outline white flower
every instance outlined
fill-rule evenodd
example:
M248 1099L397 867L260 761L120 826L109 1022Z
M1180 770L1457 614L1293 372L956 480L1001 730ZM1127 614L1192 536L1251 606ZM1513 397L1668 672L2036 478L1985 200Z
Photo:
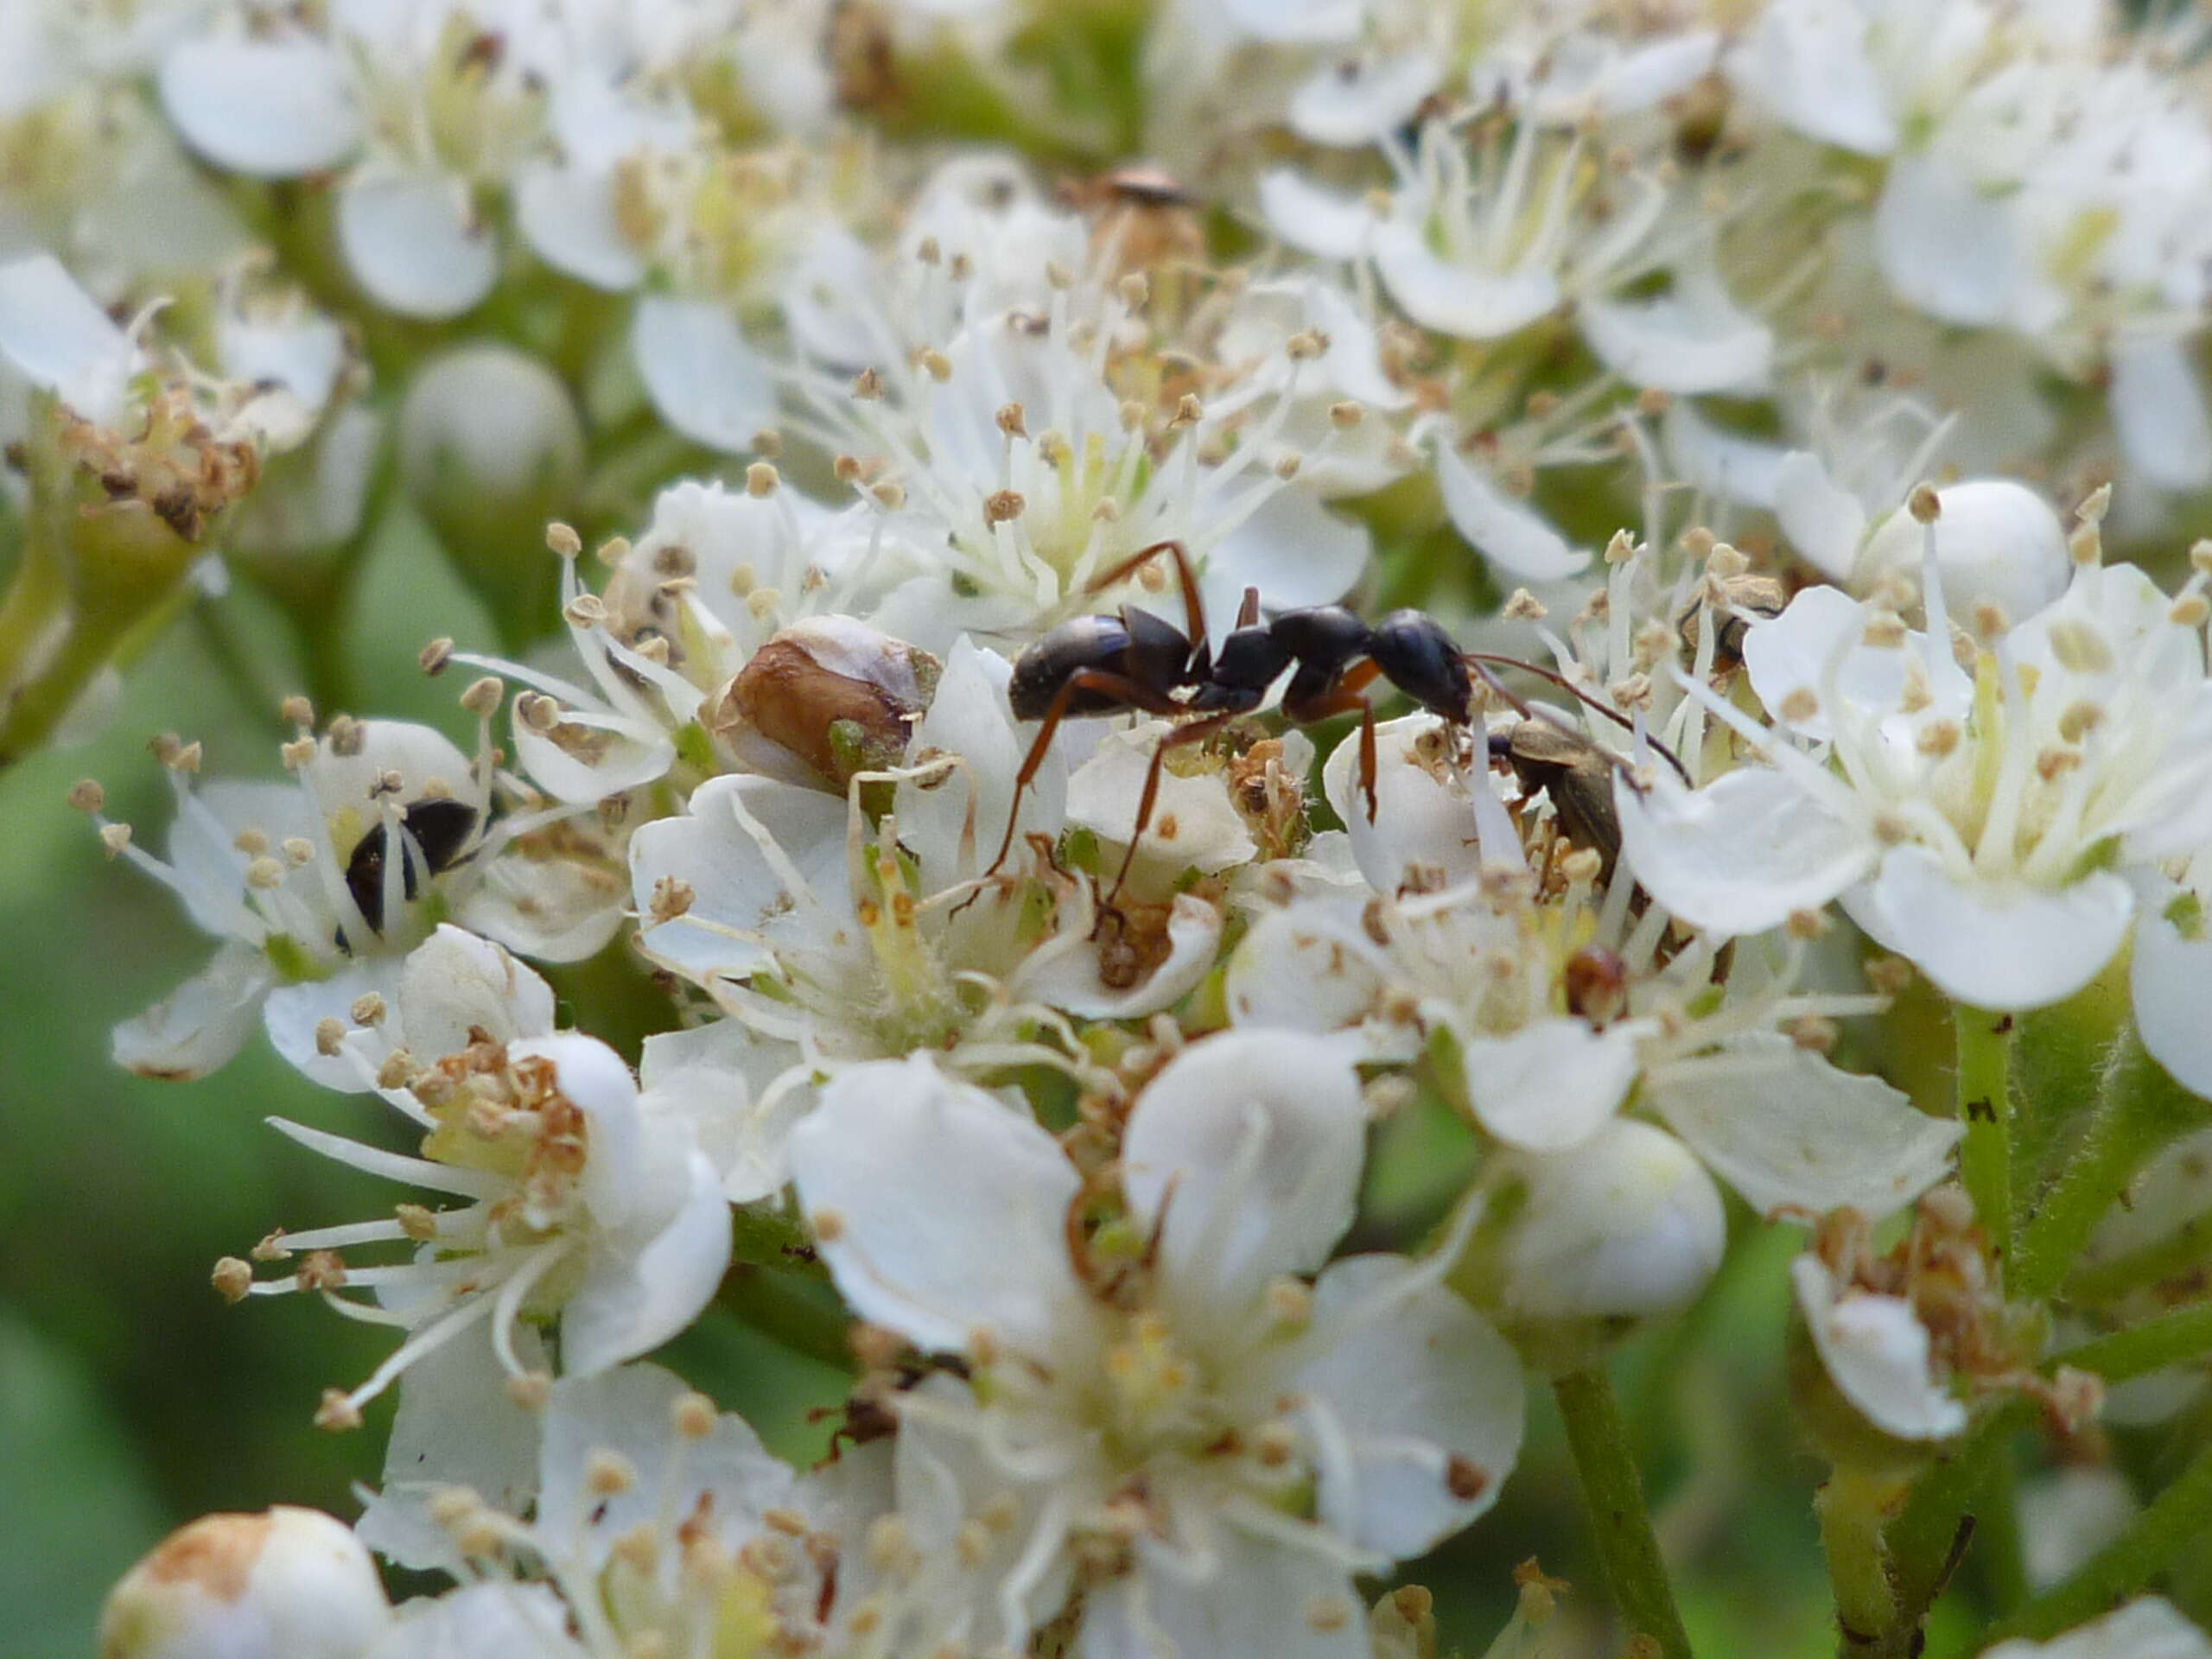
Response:
M413 1363L482 1325L508 1375L529 1371L516 1345L519 1323L559 1319L564 1370L588 1376L659 1344L689 1324L712 1295L730 1252L729 1223L717 1175L680 1117L644 1107L627 1069L607 1046L580 1033L550 1033L551 995L542 981L494 948L448 930L410 956L396 998L396 1033L413 1046L391 1050L374 1067L386 1099L423 1132L423 1156L397 1156L277 1118L270 1121L291 1139L350 1166L458 1197L465 1206L440 1212L404 1205L400 1218L283 1235L283 1252L307 1257L291 1277L253 1282L254 1294L353 1287L374 1290L382 1306L347 1303L366 1317L405 1329L407 1339L360 1387L326 1401L324 1418L342 1426ZM340 1264L335 1251L376 1242L412 1245L415 1260L368 1268ZM326 1032L328 1046L365 1068L364 1039Z
M0 264L0 355L9 373L52 393L82 418L104 426L115 426L123 414L126 387L141 365L141 353L131 335L116 326L51 254L35 254Z
M1486 1509L1519 1449L1520 1368L1488 1325L1437 1283L1437 1264L1363 1255L1331 1265L1306 1288L1352 1216L1366 1119L1355 1075L1338 1049L1294 1035L1230 1033L1193 1045L1154 1077L1133 1109L1121 1159L1126 1218L1087 1240L1069 1230L1083 1179L1045 1131L920 1058L845 1072L793 1139L798 1194L842 1290L856 1312L927 1348L964 1351L972 1380L900 1396L901 1431L964 1448L959 1487L970 1514L995 1500L1016 1519L996 1597L979 1604L969 1641L1018 1646L1062 1599L1078 1559L1093 1562L1084 1618L1086 1650L1365 1654L1350 1574L1420 1553Z
M1111 291L1085 288L1029 316L970 315L949 336L900 326L898 337L918 333L924 345L870 365L859 392L823 374L806 381L830 444L857 459L887 538L897 543L915 569L871 619L886 631L938 652L963 629L1029 637L1056 622L1128 599L1169 612L1166 559L1103 593L1093 582L1147 548L1178 541L1195 564L1208 617L1226 621L1251 586L1273 609L1335 601L1358 578L1369 555L1367 529L1329 512L1294 474L1329 454L1336 429L1307 445L1315 405L1305 391L1309 375L1345 373L1347 365L1292 360L1288 343L1207 391L1156 406L1150 397L1123 396L1109 348L1132 322L1127 305Z
M687 814L642 826L631 840L632 885L647 957L706 988L732 1020L718 1034L658 1039L648 1086L694 1121L736 1202L772 1194L785 1181L784 1141L823 1078L851 1065L921 1051L953 1070L988 1074L1013 1064L1039 1064L1090 1077L1059 1009L1098 1017L1141 1017L1178 1001L1205 972L1224 929L1220 906L1189 895L1122 906L1109 933L1081 881L1059 876L1049 918L1026 911L1027 882L1014 874L976 887L1014 805L1014 781L1031 735L1014 724L1006 700L1007 663L961 640L955 647L900 769L855 776L849 799L764 776L715 778L693 791ZM1054 749L1024 799L1018 830L1057 838L1064 822L1065 763ZM871 827L859 791L875 777L897 785L893 810Z
M1944 1440L1963 1430L1968 1421L1967 1408L1954 1395L1935 1362L1929 1330L1909 1297L1870 1292L1841 1282L1821 1257L1808 1253L1792 1262L1792 1275L1797 1302L1820 1361L1840 1390L1866 1420L1889 1434L1908 1440Z
M1452 1275L1453 1285L1491 1312L1531 1364L1555 1373L1583 1368L1620 1336L1686 1309L1718 1270L1727 1238L1720 1193L1693 1154L1663 1129L1619 1118L1567 1153L1503 1151L1488 1160L1465 1207L1474 1233Z
M2051 1640L2040 1643L2018 1637L1986 1649L1987 1659L2204 1659L2212 1654L2212 1639L2161 1597L2147 1596L2132 1600L2113 1611Z
M2088 566L2053 604L1990 639L1971 677L1951 657L1938 580L1923 581L1930 630L1912 633L1895 617L1822 588L1802 593L1779 620L1756 626L1744 649L1752 683L1783 731L1766 732L1707 694L1700 696L1764 758L1690 793L1661 773L1649 791L1617 791L1626 855L1643 883L1676 915L1722 935L1757 932L1837 898L1878 942L1915 961L1945 993L1977 1006L2019 1010L2060 1000L2089 982L2126 939L2137 906L2126 873L2212 836L2212 762L2202 735L2212 711L2198 627L2136 568Z
M466 1581L481 1577L491 1557L530 1562L550 1583L496 1582L507 1618L528 1627L542 1605L574 1630L582 1651L610 1659L705 1626L756 1641L817 1644L830 1611L857 1603L867 1526L890 1501L887 1459L860 1447L803 1476L766 1451L752 1428L658 1366L632 1363L595 1376L553 1382L535 1414L506 1402L495 1371L481 1379L479 1399L438 1390L445 1418L432 1415L419 1373L410 1376L386 1462L385 1485L360 1523L364 1537L400 1565L442 1569ZM497 1460L452 1429L464 1408L468 1420L503 1411ZM435 1608L403 1607L399 1629L414 1618L462 1619L454 1604L492 1586L441 1598ZM566 1614L551 1599L555 1587L569 1601ZM503 1651L469 1644L461 1652Z
M111 1591L101 1620L100 1650L106 1659L359 1659L391 1621L391 1611L367 1552L346 1525L317 1510L280 1505L261 1513L204 1516L168 1536Z
M580 683L532 664L456 652L452 660L490 669L537 694L517 701L513 729L518 758L537 785L557 800L580 807L658 780L677 764L680 743L696 760L712 758L717 739L742 769L805 779L791 755L744 739L742 713L727 701L732 680L779 632L812 624L814 642L856 652L858 635L894 645L865 626L887 588L912 567L887 555L880 528L860 505L833 512L784 485L763 465L758 486L741 490L686 480L660 492L648 531L624 551L601 595L586 594L573 556L563 577L563 619L588 679Z
M117 1061L146 1076L196 1077L226 1063L263 1016L276 1049L315 1080L345 1090L365 1086L353 1067L317 1052L315 1027L372 992L387 997L396 989L400 958L418 936L421 919L461 883L485 840L488 772L432 728L397 721L348 721L296 756L297 783L190 782L198 753L172 749L168 769L177 802L164 862L95 812L109 845L175 893L195 924L225 942L207 969L114 1034Z
M2048 503L2029 488L2008 480L1989 479L1948 486L1935 493L1942 520L1935 550L1947 608L1970 617L1980 605L1994 604L2007 618L2024 619L2059 600L2070 581L2072 569L2063 527ZM1858 592L1872 592L1886 575L1918 577L1927 545L1924 528L1902 503L1862 534L1854 534L1848 577Z

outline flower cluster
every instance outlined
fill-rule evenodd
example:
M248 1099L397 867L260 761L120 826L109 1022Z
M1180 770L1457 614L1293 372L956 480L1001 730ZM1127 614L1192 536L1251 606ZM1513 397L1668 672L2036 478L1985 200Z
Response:
M2212 118L2186 29L2068 3L1433 6L1381 0L1097 3L141 3L99 22L29 0L0 83L0 353L19 586L0 613L0 752L64 738L125 642L198 582L247 581L293 613L314 680L335 609L404 525L484 601L421 649L459 693L455 728L353 715L342 678L284 700L280 782L175 734L156 741L175 807L157 857L88 779L72 801L216 944L206 969L114 1032L115 1059L149 1078L214 1073L259 1032L308 1081L391 1106L404 1145L270 1119L297 1144L410 1189L387 1215L271 1233L213 1274L233 1301L304 1292L393 1336L385 1360L322 1398L327 1429L397 1391L382 1484L353 1531L294 1510L199 1522L117 1590L110 1654L754 1654L1419 1656L1440 1650L1426 1592L1376 1587L1488 1513L1513 1478L1531 1386L1559 1398L1628 1637L1687 1656L1605 1376L1623 1344L1681 1319L1755 1234L1809 1229L1788 1277L1792 1399L1830 1476L1817 1501L1845 1637L1857 1651L1916 1653L1973 1491L1930 1471L1991 1467L2031 1413L2086 1459L2107 1397L2196 1459L2107 1554L2063 1555L1992 1652L2207 1651L2179 1611L2135 1596L2212 1510L2212 1465L2178 1414L2207 1354L2193 1166L2212 1088L2204 907L2212 873L2212 546L2173 531L2212 483L2212 422L2196 363L2212 268ZM708 1316L736 1318L844 1371L829 1457L797 1470L653 1355ZM1496 1655L1557 1652L1559 1583L1529 1564ZM1947 1016L1956 1028L1955 1109L1908 1049ZM392 1609L363 1551L456 1584ZM2065 1022L2077 1064L2009 1065L2037 1021ZM1372 1201L1389 1152L1431 1166L1409 1202Z

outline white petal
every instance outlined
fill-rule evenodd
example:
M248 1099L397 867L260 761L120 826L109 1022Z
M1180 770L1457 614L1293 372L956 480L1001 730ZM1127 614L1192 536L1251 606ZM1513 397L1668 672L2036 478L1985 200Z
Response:
M900 349L895 334L882 315L875 278L876 259L868 245L842 226L831 224L819 228L799 251L779 289L779 300L787 329L802 353L821 364L856 372L869 364L890 361Z
M714 778L694 791L687 816L647 823L632 834L629 850L633 900L642 915L652 916L654 890L663 880L683 883L695 895L683 914L642 929L642 947L656 962L703 981L719 974L740 978L768 964L774 941L817 937L843 924L850 916L849 882L846 865L847 804L837 797L760 777ZM805 886L795 893L742 819L749 818L788 860Z
M1798 1302L1823 1365L1840 1390L1873 1425L1898 1438L1919 1440L1943 1440L1961 1431L1967 1422L1967 1408L1932 1379L1930 1334L1903 1298L1853 1292L1840 1295L1827 1267L1816 1256L1801 1255L1791 1263Z
M250 384L279 386L292 393L308 411L320 411L327 402L348 359L345 333L336 320L316 312L291 321L270 321L226 312L216 320L218 352L226 377Z
M1392 297L1417 323L1448 335L1473 340L1502 339L1553 311L1562 297L1558 283L1550 270L1532 266L1504 272L1491 272L1445 259L1432 249L1419 224L1402 217L1379 223L1371 232L1372 252L1378 272Z
M588 734L582 752L528 726L518 709L512 725L518 759L531 779L559 801L580 804L598 801L653 782L664 776L675 760L675 742L658 723L619 714L603 714L587 709L563 709L560 725Z
M1357 60L1325 66L1293 94L1288 109L1288 125L1300 136L1315 143L1335 147L1361 147L1382 139L1405 124L1440 82L1442 69L1433 54L1418 49L1376 60Z
M1362 745L1357 732L1350 733L1332 752L1323 768L1324 796L1345 825L1360 872L1377 892L1434 891L1479 875L1482 868L1472 802L1466 781L1448 772L1440 778L1433 748L1446 723L1425 712L1381 723L1376 730L1376 811L1370 820L1360 777Z
M390 1630L372 1645L360 1659L467 1659L483 1654L510 1655L529 1659L588 1659L586 1650L566 1634L569 1614L550 1586L501 1580L464 1586L435 1599L419 1598L406 1602Z
M2003 1642L1985 1650L1982 1659L2212 1659L2212 1639L2161 1597L2145 1595L2050 1641L2039 1643L2023 1638Z
M431 1519L427 1508L435 1494L457 1485L467 1485L493 1509L515 1516L526 1514L537 1491L540 1423L537 1414L517 1404L508 1390L509 1376L487 1335L480 1330L435 1349L409 1365L399 1384L399 1402L385 1455L382 1491L372 1498L356 1529L365 1543L402 1567L460 1573L463 1563L451 1532ZM525 1325L515 1331L518 1358L527 1366L543 1366L544 1355L536 1330Z
M1675 291L1649 301L1587 301L1577 314L1586 340L1603 363L1632 384L1680 394L1756 391L1764 387L1770 378L1774 342L1770 328L1734 306L1716 278L1679 275Z
M2212 412L2208 411L2204 391L2189 347L2182 340L2123 335L2115 340L2109 353L2113 378L2107 396L2115 432L2125 457L2144 477L2163 489L2196 492L2212 483Z
M1030 1356L1049 1356L1064 1325L1078 1313L1084 1297L1067 1255L1064 1217L1081 1180L1052 1135L979 1090L945 1077L925 1056L845 1069L824 1089L820 1106L791 1134L789 1154L799 1197L841 1291L857 1315L897 1330L925 1349L962 1351L979 1327Z
M711 302L647 294L639 301L632 327L632 348L636 363L657 410L680 434L709 448L728 453L749 452L759 432L776 424L778 408L773 375L766 359L747 343L728 308Z
M638 1363L588 1378L566 1377L553 1386L543 1414L543 1486L536 1523L596 1573L624 1537L643 1528L665 1527L675 1517L733 1552L759 1533L763 1512L787 1502L794 1482L790 1468L766 1451L755 1432L736 1414L720 1414L705 1438L677 1440L675 1409L690 1390L683 1378L655 1364ZM594 1464L605 1453L623 1459L640 1477L622 1491L610 1493L590 1478Z
M894 802L899 842L918 857L924 888L935 892L981 873L1004 834L1019 772L1035 737L1034 728L1015 725L1007 696L1012 666L1004 657L981 649L963 635L949 652L926 713L915 728L909 751L914 755L960 755L967 765L927 786L908 782L899 785ZM1023 833L1037 832L1058 839L1066 809L1068 782L1066 761L1058 743L1048 749L1022 800L1014 845L1019 850Z
M1910 958L1945 995L1979 1007L2014 1012L2042 1007L2068 997L2093 980L2124 944L2134 913L2133 894L2124 878L2098 870L2057 891L1991 881L1952 880L1937 855L1922 847L1904 846L1890 850L1874 880L1847 899L1847 909L1884 944Z
M1902 158L1892 166L1874 217L1875 252L1884 276L1900 299L1940 321L1971 327L2001 323L2009 313L2024 265L2010 204L1985 192L1961 171L1934 156Z
M524 168L515 184L516 226L538 257L556 270L601 289L617 293L637 286L645 273L645 259L621 228L614 209L615 186L611 174L575 165L538 162Z
M1351 1224L1363 1155L1367 1116L1350 1056L1340 1044L1289 1033L1231 1029L1185 1047L1143 1090L1130 1116L1122 1151L1125 1190L1133 1217L1147 1230L1161 1226L1160 1254L1166 1290L1187 1308L1242 1313L1268 1278L1316 1269Z
M1332 512L1315 496L1293 487L1278 491L1233 531L1215 543L1204 559L1199 576L1203 599L1209 618L1233 618L1246 587L1257 587L1271 609L1325 604L1341 598L1365 572L1371 545L1371 533L1362 521Z
M1541 119L1570 125L1589 112L1612 119L1650 110L1684 92L1714 65L1721 40L1717 31L1692 29L1677 35L1661 35L1643 45L1625 46L1596 37L1568 35L1558 42L1548 75L1538 86L1535 109ZM1588 61L1576 61L1586 52Z
M364 812L369 803L380 798L385 772L397 773L401 785L397 798L412 802L442 787L445 792L471 805L484 804L470 760L441 733L424 724L385 719L361 721L362 744L356 752L340 755L325 742L308 766L307 776L324 813L334 818Z
M2178 1082L2196 1094L2212 1099L2212 1019L2207 1018L2206 988L2212 985L2212 931L2208 931L2202 903L2160 875L2145 872L2136 878L2141 918L2137 927L2131 969L2134 1018L2145 1049Z
M349 155L360 141L360 122L342 58L329 44L295 35L277 40L200 39L177 44L161 64L159 83L163 105L187 143L219 167L257 177L288 178L334 167Z
M274 982L274 974L263 953L249 945L226 942L206 968L138 1016L117 1027L111 1040L114 1062L143 1077L181 1080L198 1078L218 1070L237 1053L258 1022L264 1000Z
M1261 915L1240 943L1225 975L1224 996L1232 1020L1238 1025L1319 1034L1357 1025L1374 1007L1387 983L1380 969L1368 956L1346 950L1339 938L1358 927L1362 899L1341 909L1324 899Z
M1648 1102L1705 1163L1764 1214L1788 1205L1822 1213L1846 1205L1878 1222L1942 1179L1962 1126L1921 1113L1908 1096L1878 1078L1847 1073L1779 1035L1757 1033L1732 1044L1707 1064L1688 1062L1677 1074L1654 1078L1647 1087Z
M1661 423L1668 457L1686 482L1705 493L1720 499L1777 512L1778 483L1785 453L1777 445L1724 431L1702 417L1691 403L1679 400L1670 402Z
M1795 450L1783 456L1775 474L1773 508L1783 533L1796 550L1834 582L1844 582L1852 578L1866 521L1866 509L1855 496L1833 481L1821 460L1805 452Z
M2119 1537L2141 1510L2140 1503L2126 1475L2108 1465L2077 1463L2022 1480L2019 1496L2019 1516L2024 1564L2030 1589L2039 1592L2064 1579Z
M1083 1630L1084 1659L1201 1659L1264 1655L1268 1659L1369 1659L1370 1648L1356 1588L1344 1566L1327 1559L1335 1541L1318 1538L1310 1554L1217 1522L1201 1537L1138 1539L1136 1569L1127 1577L1109 1581L1090 1592ZM1310 1611L1321 1601L1332 1602L1341 1618L1316 1620Z
M499 1044L552 1033L556 999L547 982L498 945L448 924L442 925L408 957L398 983L397 1014L404 1044L424 1063L462 1052L478 1030Z
M1226 778L1211 771L1186 777L1162 770L1152 821L1144 831L1132 870L1148 873L1147 887L1171 884L1189 869L1210 874L1248 863L1256 854L1256 843L1229 796ZM1108 732L1092 755L1069 777L1066 798L1067 823L1088 830L1115 849L1114 862L1129 842L1146 776L1166 729L1165 722L1147 721L1136 727Z
M1783 0L1766 8L1741 48L1728 55L1728 76L1740 92L1787 124L1812 137L1867 155L1885 155L1897 142L1897 126L1878 72L1866 50L1867 16L1853 0Z
M1839 588L1815 587L1803 589L1791 600L1780 616L1752 625L1745 639L1742 653L1753 688L1770 717L1798 734L1821 741L1833 735L1829 675L1834 674L1833 695L1857 710L1893 711L1904 699L1908 662L1924 664L1924 652L1888 645L1870 645L1864 641L1869 619L1866 608ZM1811 714L1783 714L1799 693L1810 693L1815 702ZM1907 639L1907 647L1917 645L1916 636Z
M1479 469L1448 443L1439 441L1434 448L1436 475L1448 516L1459 534L1498 570L1520 582L1552 582L1577 574L1588 566L1589 551L1571 548L1563 537L1532 509L1508 497Z
M1828 815L1779 770L1757 766L1730 772L1700 791L1687 791L1663 772L1643 795L1623 785L1615 791L1624 855L1639 880L1664 907L1693 925L1726 938L1759 932L1783 924L1795 910L1820 910L1872 868L1878 851L1871 835Z
M1522 1433L1524 1382L1521 1361L1505 1340L1462 1299L1440 1284L1415 1284L1423 1269L1402 1257L1367 1254L1332 1262L1315 1286L1316 1331L1338 1335L1326 1353L1299 1370L1292 1383L1348 1440L1352 1467L1340 1471L1324 1461L1319 1496L1321 1518L1334 1532L1379 1554L1399 1560L1420 1554L1491 1509L1517 1459Z
M700 1148L721 1173L725 1196L733 1203L747 1203L773 1196L788 1182L787 1143L790 1129L815 1102L811 1089L787 1088L772 1101L767 1088L785 1070L804 1063L796 1046L760 1037L741 1021L727 1018L690 1030L658 1033L645 1039L641 1065L641 1107L649 1113L665 1113L687 1122Z
M460 906L456 917L462 925L527 957L554 963L581 962L596 954L620 931L624 919L624 897L619 887L610 887L602 868L582 860L540 860L512 849L480 865L478 879Z
M584 1277L563 1303L561 1322L563 1362L569 1376L590 1376L655 1349L690 1325L710 1302L730 1259L731 1219L718 1171L696 1149L683 1157L687 1189L683 1203L666 1225L638 1249L603 1247L595 1243Z
M53 392L80 416L105 426L114 426L121 416L125 388L137 356L128 338L50 254L35 254L0 264L0 354L31 383Z
M318 1051L315 1032L322 1019L334 1019L348 1030L354 1029L350 1010L360 997L374 993L390 1004L396 1001L403 961L396 957L372 957L353 961L327 979L277 987L268 994L263 1012L270 1044L285 1058L315 1083L343 1092L365 1092L374 1085L355 1058L346 1053L326 1057Z
M1610 1120L1625 1098L1637 1072L1637 1030L1624 1024L1599 1033L1580 1018L1560 1016L1540 1020L1506 1038L1465 1037L1460 1043L1468 1099L1481 1127L1510 1146L1533 1152L1559 1152L1586 1141Z
M1262 176L1258 187L1259 207L1269 230L1289 246L1322 258L1348 260L1363 256L1377 220L1363 197L1339 194L1313 184L1299 170L1287 167L1271 169Z
M1170 1007L1198 985L1212 965L1226 922L1221 908L1191 893L1174 894L1166 926L1168 954L1134 984L1113 986L1102 978L1100 949L1089 927L1065 927L1024 959L1007 986L1017 1000L1040 1003L1085 1020L1136 1020Z
M355 177L340 188L337 207L337 232L349 267L365 291L380 304L405 316L438 321L457 316L469 310L491 290L498 273L498 245L491 229L474 211L464 182L450 175L423 171L409 175Z
M1515 1313L1543 1320L1639 1318L1679 1311L1699 1295L1718 1267L1726 1247L1726 1214L1719 1191L1690 1152L1667 1132L1637 1120L1615 1118L1584 1144L1558 1154L1505 1152L1493 1161L1492 1178L1524 1193L1522 1209L1510 1219L1501 1263L1503 1302Z
M1236 28L1252 38L1275 43L1323 43L1344 41L1356 36L1362 26L1363 8L1359 0L1222 0L1222 10Z

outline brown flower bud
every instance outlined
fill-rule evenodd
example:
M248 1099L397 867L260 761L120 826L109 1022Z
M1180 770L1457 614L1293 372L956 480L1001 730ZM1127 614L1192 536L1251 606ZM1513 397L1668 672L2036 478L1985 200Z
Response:
M710 729L735 748L752 748L765 741L804 764L819 780L841 791L855 772L895 766L903 759L913 726L928 705L942 665L930 654L846 618L820 618L804 620L778 632L756 652L711 706ZM753 762L773 772L773 758L756 754Z

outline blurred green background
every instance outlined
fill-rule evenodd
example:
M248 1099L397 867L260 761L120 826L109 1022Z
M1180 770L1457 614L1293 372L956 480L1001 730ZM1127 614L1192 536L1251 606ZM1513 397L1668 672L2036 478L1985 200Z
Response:
M315 1090L257 1043L218 1076L189 1085L142 1081L109 1063L108 1032L196 969L210 949L163 892L103 855L88 825L62 798L78 776L100 778L114 813L158 849L168 818L168 788L144 744L163 729L205 742L205 772L276 774L276 698L302 683L283 619L242 585L220 601L198 602L133 669L122 712L97 742L29 759L0 781L0 1124L7 1150L0 1159L0 1659L87 1655L105 1587L169 1529L206 1511L302 1502L353 1516L352 1484L375 1479L391 1401L381 1402L363 1433L332 1437L309 1424L321 1388L365 1376L391 1340L302 1298L226 1306L207 1283L211 1264L270 1231L387 1213L399 1192L319 1160L264 1127L271 1113L398 1147L399 1124L381 1105ZM1701 1654L1792 1659L1834 1650L1809 1495L1819 1471L1798 1448L1783 1399L1781 1337L1794 1230L1751 1230L1694 1318L1627 1351L1616 1370L1643 1448L1660 1528ZM1435 1591L1451 1645L1478 1656L1511 1611L1513 1566L1531 1556L1572 1583L1556 1651L1572 1656L1613 1650L1555 1415L1541 1387L1531 1389L1531 1444L1495 1513L1405 1577ZM429 718L466 741L450 680L424 681L414 657L429 631L486 643L490 621L404 517L383 536L335 632L353 711ZM749 1417L786 1456L810 1458L823 1441L807 1411L837 1397L837 1376L715 1315L670 1356L696 1383ZM1414 1127L1377 1159L1377 1205L1387 1211L1433 1185L1440 1172Z

